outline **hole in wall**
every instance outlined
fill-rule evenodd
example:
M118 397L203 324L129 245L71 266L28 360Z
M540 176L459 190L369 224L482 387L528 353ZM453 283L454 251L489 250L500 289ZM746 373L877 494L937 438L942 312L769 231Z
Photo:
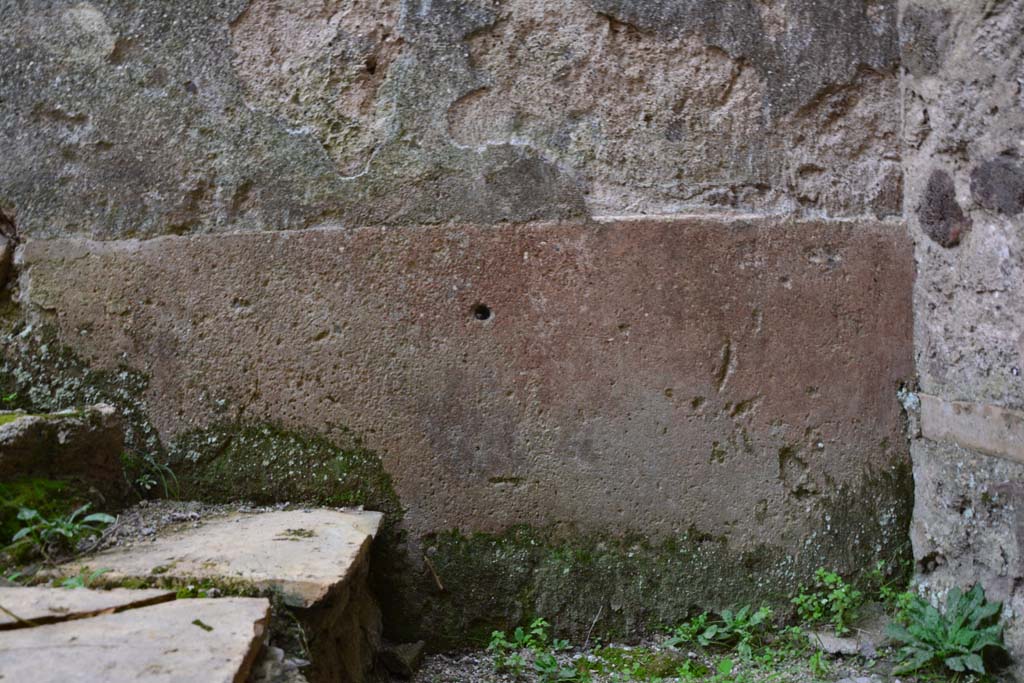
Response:
M484 321L489 320L492 316L492 310L486 305L481 303L475 305L473 308L473 317L477 320Z

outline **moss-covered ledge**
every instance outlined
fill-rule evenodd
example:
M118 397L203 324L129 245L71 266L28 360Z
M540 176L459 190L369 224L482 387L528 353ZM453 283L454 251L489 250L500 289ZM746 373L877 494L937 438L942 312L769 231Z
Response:
M821 525L807 535L803 550L797 554L764 544L739 553L731 549L727 537L704 534L697 527L664 539L596 533L574 534L562 528L514 527L501 534L466 533L450 530L424 537L404 576L392 575L401 581L377 589L386 615L402 614L396 638L425 638L434 650L485 644L491 631L525 623L538 615L550 620L558 633L580 639L590 636L632 640L665 626L676 624L702 609L716 610L745 603L768 603L785 613L801 583L810 583L817 567L828 566L855 580L884 560L891 567L906 567L910 551L907 534L913 500L909 467L900 459L883 473L864 477L859 484L816 501ZM862 504L864 500L896 501L884 509Z

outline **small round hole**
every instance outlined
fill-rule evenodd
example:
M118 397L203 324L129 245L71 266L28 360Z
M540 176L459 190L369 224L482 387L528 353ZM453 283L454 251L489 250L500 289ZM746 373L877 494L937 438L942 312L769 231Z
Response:
M478 320L484 321L490 319L492 315L491 309L487 306L483 304L477 304L473 309L473 316Z

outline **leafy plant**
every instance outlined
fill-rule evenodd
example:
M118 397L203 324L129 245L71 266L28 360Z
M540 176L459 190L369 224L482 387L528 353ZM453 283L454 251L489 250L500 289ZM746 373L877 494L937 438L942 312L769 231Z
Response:
M581 681L580 672L574 667L570 667L562 666L556 656L550 652L540 652L535 654L534 661L534 668L541 680L546 683L560 683L574 681L572 682Z
M905 605L910 594L906 588L911 569L909 560L905 560L897 565L892 565L881 559L876 564L874 568L865 574L865 589L873 598L877 598L890 612L898 614Z
M719 661L716 667L716 674L710 679L711 683L745 683L749 680L748 676L741 673L735 673L735 662L731 659L726 658Z
M670 633L670 637L664 642L667 647L677 647L682 644L696 642L698 635L702 634L707 627L710 617L710 613L705 611L692 619L672 629Z
M72 549L77 541L100 530L104 526L115 522L115 517L104 513L93 513L79 519L89 508L91 504L85 504L68 515L47 519L34 509L26 508L19 509L17 518L24 526L12 537L12 545L27 544L40 553L48 560L52 559L52 554Z
M24 478L0 483L0 539L8 540L24 526L17 516L19 511L23 508L35 509L45 516L64 514L73 509L68 499L74 497L74 493L69 491L65 482L40 478Z
M686 660L677 668L676 677L686 682L704 680L709 672L708 668L704 665L698 662L691 660Z
M749 604L736 610L723 610L719 619L712 619L707 612L676 628L665 644L674 647L679 644L695 641L702 647L734 648L743 658L750 658L754 647L760 644L772 615L771 609L764 606L754 610Z
M495 658L495 668L500 671L509 671L516 677L520 676L526 663L516 644L510 641L503 631L493 631L487 649Z
M559 683L565 681L583 681L581 674L575 667L563 667L556 656L557 652L568 649L568 641L550 638L548 631L550 624L541 617L532 621L528 628L516 627L510 637L503 631L493 631L487 649L494 655L496 668L501 671L508 671L518 678L524 670L528 662L527 654L532 655L533 669L545 683Z
M156 486L157 482L151 473L144 472L135 479L135 485L144 491L148 492Z
M125 473L125 478L143 495L148 495L156 489L159 484L165 498L177 498L180 493L180 487L175 474L168 464L159 462L149 455L127 451L122 454L121 458Z
M78 575L69 577L63 580L59 586L68 589L88 588L92 586L100 576L113 570L108 567L89 572L88 568L83 568Z
M809 624L831 623L837 634L845 634L849 629L849 624L856 619L858 609L863 603L863 593L844 581L838 573L820 567L815 574L815 581L809 592L802 586L798 595L792 599L802 621Z
M823 678L829 674L831 667L823 651L818 650L809 658L808 662L811 673L818 678Z
M901 591L892 595L886 602L887 607L893 615L894 622L905 626L911 624L911 618L909 613L912 605L917 597L912 591Z
M905 673L940 665L958 673L968 671L985 674L984 658L987 651L1005 649L1002 640L1002 625L997 623L1002 603L987 601L982 586L976 585L965 594L955 587L948 592L943 613L915 594L905 610L907 625L890 624L887 630L889 636L903 644L899 653L902 662L895 673Z

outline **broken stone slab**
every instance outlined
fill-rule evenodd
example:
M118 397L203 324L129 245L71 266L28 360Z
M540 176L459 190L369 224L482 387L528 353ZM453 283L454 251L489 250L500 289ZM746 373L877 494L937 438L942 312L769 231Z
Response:
M125 589L97 590L42 587L0 587L0 630L23 628L94 616L105 613L113 613L169 601L175 599L175 592L157 589L135 590Z
M886 613L882 605L872 602L861 607L861 615L846 634L840 636L831 631L814 631L807 633L811 646L819 649L829 654L847 656L859 655L869 659L876 657L880 649L892 644L892 640L887 636L886 631L891 619Z
M828 654L850 656L858 654L860 650L860 643L856 638L839 636L833 633L821 631L807 633L811 646L821 650Z
M112 586L125 581L171 585L208 581L225 591L254 589L278 594L302 628L312 666L306 675L312 683L329 682L361 683L372 673L381 641L382 623L379 608L369 587L369 547L382 521L382 513L356 510L313 509L231 514L206 520L201 526L182 529L159 535L150 543L111 549L57 569L61 575L75 575L87 567L107 569L100 581Z
M122 420L114 408L104 403L77 409L72 409L50 414L33 415L18 411L0 411L0 481L10 481L21 478L34 477L64 480L75 480L96 489L106 501L119 501L125 493L121 456L124 450L124 436Z
M168 681L199 681L214 683L241 683L245 681L262 646L269 620L270 604L264 597L179 600L90 618L10 631L0 638L0 669L4 680L43 683L70 683L103 681L107 683L144 683Z
M122 548L114 548L59 568L60 575L76 575L87 567L108 569L101 579L105 584L115 585L125 580L188 582L207 579L279 593L289 607L310 608L346 582L367 560L370 544L380 525L382 514L378 512L311 509L248 514L236 513L211 519L200 526L177 531L158 537L151 543Z

